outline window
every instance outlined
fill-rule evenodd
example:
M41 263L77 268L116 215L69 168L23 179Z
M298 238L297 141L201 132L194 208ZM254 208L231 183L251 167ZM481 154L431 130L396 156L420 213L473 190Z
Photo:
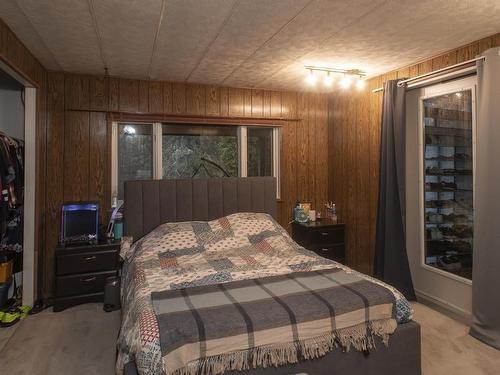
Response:
M228 176L234 177L238 176L238 132L236 127L230 126L192 126L164 124L162 128L162 150L163 178L221 177Z
M158 123L153 124L135 123L113 123L113 134L112 187L113 195L123 199L124 181L157 178L237 177L258 176L275 176L278 180L277 196L279 199L279 128L258 126L209 125Z
M151 124L118 124L118 155L121 155L118 159L118 196L123 198L123 182L129 180L134 180L149 179L153 178L153 130Z
M267 128L247 128L247 151L248 155L247 168L247 176L273 176L273 129Z
M421 104L424 139L423 149L424 165L424 222L425 226L424 239L424 257L425 265L471 280L472 276L473 232L473 134L475 118L473 114L473 89L466 89L423 98Z

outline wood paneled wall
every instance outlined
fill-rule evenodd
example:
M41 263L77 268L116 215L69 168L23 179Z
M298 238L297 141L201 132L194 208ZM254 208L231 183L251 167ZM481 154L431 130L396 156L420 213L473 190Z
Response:
M120 78L108 78L56 73L48 73L47 117L47 149L46 164L47 172L46 195L45 256L45 295L50 295L53 278L53 251L58 239L60 206L64 201L85 200L99 200L102 207L108 207L110 202L110 128L106 121L107 112L182 115L282 119L281 186L281 199L279 203L280 223L287 228L293 206L297 199L311 202L314 207L319 207L328 200L328 96L322 94L243 89L192 84L133 80Z
M343 95L331 95L329 101L330 123L329 159L330 171L329 196L338 203L339 217L347 224L348 250L348 263L363 272L372 274L375 248L375 236L378 199L380 131L382 93L372 93L373 89L381 87L386 80L408 78L434 71L473 58L490 48L500 46L500 33L464 46L369 80L367 90L362 93L349 92Z
M346 224L347 263L358 270L365 273L371 274L370 250L374 245L371 225L376 209L370 204L377 199L376 195L378 182L377 177L373 172L376 167L374 158L378 155L378 141L376 127L371 127L369 106L366 101L361 100L363 94L355 93L348 95L332 95L329 100L330 114L329 157L330 174L329 195L336 204L339 220Z

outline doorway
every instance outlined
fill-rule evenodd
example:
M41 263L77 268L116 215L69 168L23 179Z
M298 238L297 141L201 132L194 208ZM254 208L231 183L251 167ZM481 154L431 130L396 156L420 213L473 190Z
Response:
M28 81L4 63L0 62L0 138L2 149L0 156L3 161L2 184L1 192L2 196L2 219L0 225L2 235L0 243L0 250L4 256L7 252L13 258L13 268L14 274L11 279L8 297L22 294L22 304L33 305L36 287L35 238L35 193L36 113L36 88ZM18 291L13 287L21 287Z

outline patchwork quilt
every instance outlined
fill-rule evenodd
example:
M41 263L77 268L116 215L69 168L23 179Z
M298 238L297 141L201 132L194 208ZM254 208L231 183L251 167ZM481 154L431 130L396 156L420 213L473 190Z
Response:
M209 222L191 222L163 224L135 243L125 242L122 247L122 256L125 260L122 284L122 324L118 345L117 373L122 373L125 363L134 360L140 374L217 374L229 369L239 369L296 362L300 358L315 358L340 345L347 349L352 345L357 349L372 348L374 334L386 340L397 324L411 320L411 307L401 294L392 287L304 249L294 242L283 228L267 214L239 213ZM218 323L210 316L214 309L228 315L224 321L250 320L255 326L241 325L223 330L212 327ZM309 319L308 306L299 304L290 294L291 290L303 299L315 295L317 319ZM273 318L260 319L255 305L266 304L265 309L281 311L281 314L272 314ZM214 346L215 342L230 340L240 340L237 346ZM276 335L275 329L281 329L291 334ZM242 309L242 298L249 298ZM306 330L301 324L313 324ZM268 292L267 299L262 293L262 289ZM208 314L206 319L200 318L204 314ZM307 285L298 289L297 285Z

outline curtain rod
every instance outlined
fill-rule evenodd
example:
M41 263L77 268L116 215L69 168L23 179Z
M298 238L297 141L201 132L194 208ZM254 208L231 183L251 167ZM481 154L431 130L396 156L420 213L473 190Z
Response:
M470 64L475 62L479 60L484 60L486 56L481 56L476 58L472 59L459 63L443 68L439 69L435 71L423 74L418 76L403 80L399 81L398 82L398 86L402 86L404 84L419 80L426 77L439 74L440 73L455 69L456 68ZM385 89L382 87L380 87L373 90L372 89L372 93L375 93L383 91Z

